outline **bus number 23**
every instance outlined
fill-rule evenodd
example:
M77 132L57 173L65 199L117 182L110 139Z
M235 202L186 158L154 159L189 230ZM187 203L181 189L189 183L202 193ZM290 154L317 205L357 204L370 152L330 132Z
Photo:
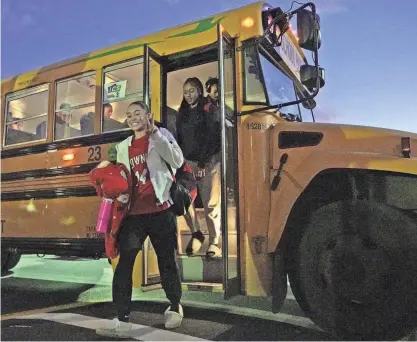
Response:
M96 146L94 147L90 147L88 150L88 160L89 162L100 161L102 156L101 151L101 146Z

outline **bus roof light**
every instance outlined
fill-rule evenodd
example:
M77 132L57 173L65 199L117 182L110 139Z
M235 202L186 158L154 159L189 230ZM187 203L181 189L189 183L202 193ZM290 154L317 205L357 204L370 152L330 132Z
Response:
M248 16L249 17L244 18L241 22L242 27L247 28L252 28L254 25L254 19L252 17Z

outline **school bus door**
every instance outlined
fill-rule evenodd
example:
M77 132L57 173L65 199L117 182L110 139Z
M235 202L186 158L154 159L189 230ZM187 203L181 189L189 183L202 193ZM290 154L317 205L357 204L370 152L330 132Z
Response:
M161 100L162 78L162 68L161 57L146 44L144 47L144 78L143 93L144 101L150 108L151 113L153 113L155 121L161 122ZM160 287L160 277L156 254L149 238L149 236L145 241L142 248L143 253L142 264L142 290L148 290L153 289L156 287Z
M238 197L237 186L238 182L237 175L237 140L236 107L236 87L235 82L236 78L235 57L235 43L228 33L224 31L221 25L217 25L218 39L218 52L219 100L221 116L221 196L221 208L223 265L223 277L224 295L226 299L231 297L240 293L239 229L238 222Z

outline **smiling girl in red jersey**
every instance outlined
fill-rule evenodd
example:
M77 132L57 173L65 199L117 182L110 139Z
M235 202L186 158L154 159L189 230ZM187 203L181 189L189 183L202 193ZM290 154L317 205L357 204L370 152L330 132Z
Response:
M126 115L127 123L135 134L116 145L117 157L117 162L125 165L130 172L133 186L131 199L127 194L120 195L118 200L130 205L127 215L122 223L118 237L119 241L120 258L115 271L113 281L113 299L117 312L117 316L110 327L97 329L97 334L114 337L124 337L131 328L130 318L132 287L132 273L135 259L145 240L149 236L157 255L162 285L167 297L171 304L165 313L166 318L165 327L171 329L179 327L183 317L183 311L180 301L182 295L181 284L177 262L177 225L176 216L169 208L172 203L170 191L173 181L173 177L167 165L169 164L174 174L184 163L182 151L169 131L163 128L159 129L155 126L153 117L145 103L138 101L129 105Z

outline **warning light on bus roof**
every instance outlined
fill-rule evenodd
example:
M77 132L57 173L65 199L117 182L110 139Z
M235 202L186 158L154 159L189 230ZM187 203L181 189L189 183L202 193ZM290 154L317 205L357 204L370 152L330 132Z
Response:
M253 18L249 16L244 19L243 19L241 23L242 27L249 28L253 27L254 25L254 20Z
M75 157L76 156L72 153L67 153L69 154L66 154L61 158L65 161L70 161L74 159Z

